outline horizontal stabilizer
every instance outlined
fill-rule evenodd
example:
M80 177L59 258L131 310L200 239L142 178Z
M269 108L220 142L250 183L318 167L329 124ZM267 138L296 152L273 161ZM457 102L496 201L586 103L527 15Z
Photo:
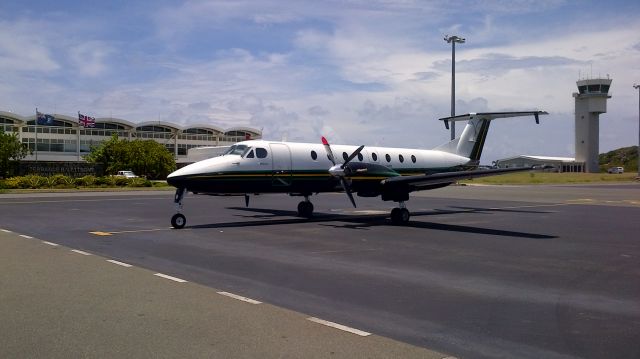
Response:
M449 129L449 122L466 121L477 119L478 120L492 120L500 118L504 118L526 116L534 116L537 124L539 121L539 115L546 115L549 113L545 111L517 111L515 112L498 112L476 113L471 113L450 117L441 118L438 120L444 121L446 129Z

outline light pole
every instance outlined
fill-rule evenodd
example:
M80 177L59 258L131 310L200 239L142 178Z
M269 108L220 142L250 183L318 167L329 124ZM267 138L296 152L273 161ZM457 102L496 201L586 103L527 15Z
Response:
M455 35L450 36L445 34L444 40L448 43L452 43L452 69L451 74L452 72L451 89L451 117L455 117L455 43L465 43L465 38L462 38ZM455 139L455 121L451 121L451 140Z
M638 85L634 84L634 89L637 89L639 94L638 99L639 97L639 107L638 111L639 121L639 139L637 152L638 154L638 177L640 177L640 85Z

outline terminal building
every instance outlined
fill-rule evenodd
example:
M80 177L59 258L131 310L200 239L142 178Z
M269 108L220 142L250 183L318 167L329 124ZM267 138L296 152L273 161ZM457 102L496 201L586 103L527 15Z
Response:
M96 118L94 127L86 128L80 125L77 116L70 116L52 113L50 122L45 125L37 123L36 115L24 117L10 112L0 111L0 127L6 133L17 133L20 141L28 146L32 153L22 160L25 161L68 162L85 162L83 157L89 153L92 146L97 146L104 141L110 139L113 134L117 134L119 138L133 140L137 139L146 140L153 140L163 145L173 154L178 163L192 162L187 156L188 150L199 147L226 146L248 139L259 139L263 136L260 130L247 127L236 127L224 129L213 125L201 124L183 127L173 123L160 121L152 121L140 123L133 123L126 120L113 118Z
M607 112L606 103L610 96L609 91L612 80L601 78L599 79L589 79L577 81L578 92L573 94L575 101L575 158L562 157L530 156L524 155L497 160L495 165L500 168L538 166L552 166L556 172L583 172L596 173L600 171L598 162L599 150L599 115Z
M584 172L584 163L580 162L576 162L575 158L565 157L539 156L520 155L503 159L496 161L496 166L500 168L515 168L536 166L543 167L548 167L549 171L558 172Z

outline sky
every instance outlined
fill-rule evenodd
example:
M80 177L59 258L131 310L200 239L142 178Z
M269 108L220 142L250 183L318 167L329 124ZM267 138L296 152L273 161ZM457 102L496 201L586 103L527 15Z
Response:
M333 143L418 148L432 148L448 141L450 134L438 118L450 116L451 96L451 45L444 41L445 34L466 37L466 43L456 45L456 115L470 112L548 110L538 126L532 118L505 119L493 121L481 160L486 165L497 159L519 155L574 156L574 93L577 80L609 76L613 81L606 113L600 116L600 152L638 144L638 92L632 86L640 81L640 1L498 0L494 1L342 0L247 0L49 1L11 0L0 3L0 109L28 117L39 111L73 116L77 111L96 117L115 117L133 122L166 121L182 125L207 124L225 128L247 126L262 129L264 139L319 143L322 135Z

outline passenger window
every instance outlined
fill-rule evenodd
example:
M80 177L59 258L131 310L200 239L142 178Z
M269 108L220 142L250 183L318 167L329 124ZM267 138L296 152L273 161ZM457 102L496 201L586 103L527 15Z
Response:
M254 158L254 152L252 149L246 156L246 158Z
M266 158L268 154L266 149L262 148L256 148L256 156L259 158Z
M316 152L312 150L311 153L311 158L314 160L318 159L317 158L317 154Z
M360 153L359 152L357 156L359 161L363 161L363 155Z
M372 153L372 157L373 161L377 161L377 155L376 153Z
M403 163L404 161L404 159L403 154L402 156L400 153L399 158L400 163Z
M413 163L416 163L416 157L413 155L411 155L411 159Z
M343 158L345 162L348 158L348 154L345 152L343 152Z
M386 161L389 162L391 161L391 158L389 154L386 154L385 157Z

